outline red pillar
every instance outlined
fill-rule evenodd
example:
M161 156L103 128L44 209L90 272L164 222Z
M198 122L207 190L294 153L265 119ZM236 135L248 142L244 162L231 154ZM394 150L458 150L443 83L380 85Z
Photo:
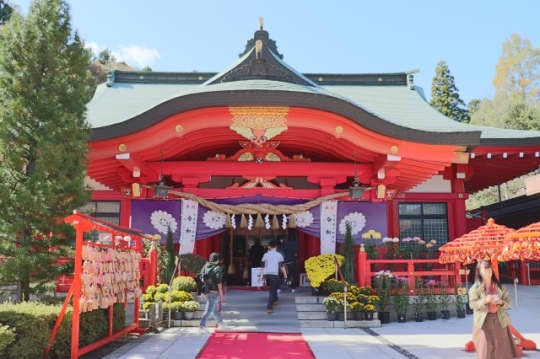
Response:
M530 285L527 268L527 262L522 260L521 262L520 260L520 265L519 280L520 284L525 285Z
M155 286L157 283L157 266L158 264L157 251L153 250L150 250L149 255L150 259L149 272L150 281L149 279L150 284Z
M464 179L453 179L451 183L452 183L452 192L458 195L458 197L454 203L454 214L453 212L454 220L454 238L448 238L452 240L459 237L466 233L466 209L465 200L467 199L467 195L465 192Z
M366 273L367 267L367 254L364 249L363 245L359 246L355 246L355 251L357 251L357 277L358 285L361 286L367 285L367 271Z

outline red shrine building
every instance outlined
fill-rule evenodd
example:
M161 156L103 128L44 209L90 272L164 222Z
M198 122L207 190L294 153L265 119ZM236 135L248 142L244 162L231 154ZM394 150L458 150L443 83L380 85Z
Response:
M469 194L535 170L540 164L540 132L513 130L463 124L447 118L429 105L421 88L414 84L414 73L302 73L286 63L275 42L262 27L249 40L236 62L221 72L111 72L106 84L100 85L88 106L87 118L92 127L87 182L93 189L92 202L85 209L94 216L118 224L161 234L163 241L169 227L176 242L192 240L186 251L206 256L212 251L223 251L234 273L242 273L248 265L248 248L254 241L286 236L297 241L301 261L310 256L333 251L344 235L343 221L353 222L353 236L357 243L385 238L418 236L426 240L435 240L439 246L467 232L465 202ZM343 193L297 215L294 228L290 228L290 217L273 214L262 217L264 224L257 217L217 213L198 203L198 207L189 207L175 192L188 193L217 204L252 204L299 205L332 194ZM157 184L169 187L168 193L156 196ZM360 190L352 197L348 194L353 186ZM246 217L249 225L242 224L242 217Z

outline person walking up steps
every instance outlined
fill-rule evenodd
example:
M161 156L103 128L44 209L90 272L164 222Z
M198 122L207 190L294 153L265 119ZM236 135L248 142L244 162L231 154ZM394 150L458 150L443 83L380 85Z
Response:
M201 331L205 331L206 323L210 315L213 315L218 324L218 328L223 329L222 318L220 317L218 309L219 301L223 302L224 298L223 289L223 271L221 265L223 261L223 256L219 253L210 253L209 260L205 264L197 276L197 280L199 288L199 292L206 296L206 304L205 311L200 322L200 327Z
M282 255L276 250L277 245L276 241L272 240L269 245L269 251L265 253L262 259L264 266L263 271L263 275L266 280L269 287L269 294L267 306L267 310L270 315L273 311L273 305L278 299L277 291L280 284L279 270L281 270L285 279L287 278L287 273L283 265L284 259Z

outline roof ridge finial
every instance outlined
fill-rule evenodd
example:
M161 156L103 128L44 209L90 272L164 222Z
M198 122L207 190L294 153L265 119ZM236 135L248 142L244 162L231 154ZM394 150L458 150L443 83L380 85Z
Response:
M265 18L261 17L260 16L259 21L260 30L263 30L264 19Z

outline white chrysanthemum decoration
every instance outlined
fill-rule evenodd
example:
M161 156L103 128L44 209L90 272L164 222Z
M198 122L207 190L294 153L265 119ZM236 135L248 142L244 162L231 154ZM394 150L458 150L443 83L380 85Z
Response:
M299 213L295 214L297 227L304 228L310 226L313 222L313 216L310 211L306 211Z
M236 222L235 215L234 213L231 217L231 225L233 229L234 229L238 228L236 226Z
M215 230L217 230L223 228L225 224L226 220L225 214L213 211L208 211L204 214L203 219L203 221L206 226Z
M284 213L282 216L282 229L285 230L287 229L287 217Z
M248 229L250 232L253 227L253 216L252 218L251 213L248 217Z
M346 216L342 219L339 226L339 230L342 235L346 235L346 223L349 222L351 226L351 235L355 235L361 231L365 226L366 222L366 218L362 213L358 212L352 212Z
M270 229L271 227L270 220L270 216L267 214L266 214L264 219L265 223L265 227L266 229Z
M163 234L167 234L169 227L173 233L177 230L178 224L177 222L171 214L165 211L159 210L152 212L150 220L153 227L159 232Z

